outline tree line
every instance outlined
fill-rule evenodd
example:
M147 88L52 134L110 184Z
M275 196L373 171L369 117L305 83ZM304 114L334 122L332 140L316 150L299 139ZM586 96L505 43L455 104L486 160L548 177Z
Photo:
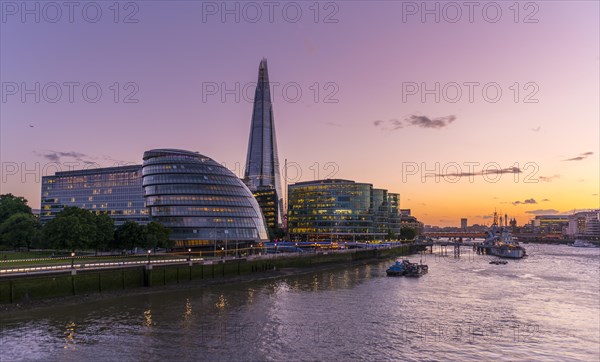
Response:
M165 248L173 248L173 243L169 238L169 230L159 223L153 222L143 225L129 221L115 228L114 220L106 214L98 214L91 211L75 207L66 207L51 220L42 225L29 207L25 198L3 193L0 197L0 249L27 249L36 248L74 251L79 250L93 250L97 251L116 250L130 250L138 247L146 249Z

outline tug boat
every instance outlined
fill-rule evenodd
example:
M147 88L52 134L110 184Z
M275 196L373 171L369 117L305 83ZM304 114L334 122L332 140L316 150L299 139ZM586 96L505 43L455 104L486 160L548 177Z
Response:
M423 264L412 263L407 259L400 261L396 261L393 265L389 267L386 271L387 276L397 276L420 277L428 272L428 266Z

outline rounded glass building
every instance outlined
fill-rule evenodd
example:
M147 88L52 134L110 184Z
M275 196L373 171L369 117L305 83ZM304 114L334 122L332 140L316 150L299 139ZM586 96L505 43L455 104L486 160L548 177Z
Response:
M159 222L171 230L171 238L179 248L198 247L208 250L225 249L229 250L233 247L245 248L255 243L268 240L268 235L264 219L257 202L245 184L228 169L210 158L194 152L172 149L156 149L145 152L143 158L142 179L145 201L152 220Z

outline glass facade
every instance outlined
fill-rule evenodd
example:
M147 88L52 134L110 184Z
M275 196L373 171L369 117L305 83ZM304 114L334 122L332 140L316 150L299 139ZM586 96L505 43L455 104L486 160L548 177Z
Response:
M400 234L401 224L400 200L400 195L396 193L388 193L388 229L392 232L398 235Z
M376 231L373 222L374 216L372 212L373 205L371 184L357 183L347 180L320 180L322 181L301 182L288 186L288 228L291 240L318 240L322 241L344 239L368 239L373 237Z
M373 204L373 208L372 212L374 216L373 220L374 224L375 232L387 235L388 231L388 210L388 194L387 190L381 189L373 189L372 192Z
M354 182L349 180L330 179L298 183L288 186L288 228L291 240L320 241L380 240L386 237L390 231L398 234L400 230L399 195L383 189L374 189L371 184Z
M257 201L244 183L225 167L213 160L197 153L181 150L159 149L145 152L142 173L143 190L147 206L152 220L159 222L171 230L171 237L178 247L202 246L213 247L229 242L240 242L250 244L268 239L265 222Z
M278 214L280 210L280 205L277 195L276 190L272 187L262 187L257 190L253 194L257 201L260 207L266 222L267 226L274 230L279 226L278 221Z
M265 189L273 189L277 204L275 208L270 203L270 197L259 198L259 204L265 214L274 211L276 226L281 226L283 219L283 201L281 189L281 182L273 110L271 98L267 63L267 59L260 61L258 78L254 101L247 157L245 169L244 181L251 191L255 193L260 190L263 194Z
M143 224L148 222L148 213L144 203L144 197L142 188L141 165L128 166L72 171L58 172L53 176L44 176L42 180L40 221L44 223L53 218L67 206L73 206L93 211L99 214L104 213L114 219L116 225L120 225L127 221L133 221Z

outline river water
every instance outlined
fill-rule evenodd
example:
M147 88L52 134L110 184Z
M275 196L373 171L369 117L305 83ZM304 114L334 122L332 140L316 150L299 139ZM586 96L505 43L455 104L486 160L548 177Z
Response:
M393 260L364 265L343 266L328 270L238 284L186 287L140 294L121 296L74 305L5 313L1 315L0 360L75 361L112 361L207 360L211 361L286 360L428 360L490 360L600 361L600 250L559 246L526 244L530 257L503 265L489 265L493 257L463 253L460 259L439 254L413 255L411 261L421 260L429 265L429 274L416 279L385 277L385 270Z

